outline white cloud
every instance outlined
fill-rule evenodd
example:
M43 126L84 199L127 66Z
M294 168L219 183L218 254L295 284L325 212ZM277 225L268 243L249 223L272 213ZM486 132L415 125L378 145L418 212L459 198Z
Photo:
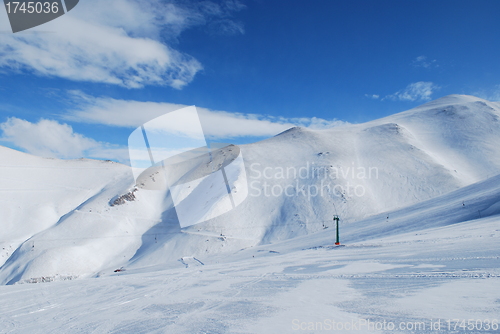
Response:
M436 59L430 60L427 58L428 57L423 55L415 58L412 63L414 65L412 66L418 67L427 68L427 69L439 67L439 66Z
M485 90L478 91L471 94L472 95L491 101L500 101L500 85L497 85L493 87L493 88Z
M402 101L427 101L431 99L431 97L435 90L439 89L440 87L431 82L427 82L419 81L421 82L410 83L406 88L395 93L387 96L383 99L397 100Z
M365 94L365 97L373 99L378 99L381 97L377 94Z
M6 142L28 153L44 157L50 157L66 159L87 157L85 158L110 159L125 163L129 163L129 151L127 147L104 142L100 142L75 132L71 126L54 120L42 119L35 123L13 117L0 124L1 137L0 142ZM275 117L253 114L243 114L209 110L205 108L197 108L201 119L205 135L213 139L227 139L239 137L270 137L295 126L307 127L313 129L324 129L344 125L349 123L336 120L327 120L315 117L293 118ZM87 105L82 109L65 116L66 119L74 121L104 124L110 126L135 128L150 120L171 111L179 109L186 106L167 103L160 103L116 100L109 98L94 98L78 93L79 101L86 101ZM183 152L187 149L178 151Z
M75 158L88 157L117 160L123 162L128 161L128 150L125 148L119 148L107 143L98 142L81 134L75 133L71 126L53 120L41 119L38 123L34 123L13 117L0 124L0 129L3 132L0 140L11 143L15 146L29 153L43 157L66 158Z
M327 129L339 126L343 126L351 123L335 119L328 120L316 117L305 117L303 118L284 118L289 122L295 126L306 127L314 130L318 130Z
M256 114L245 114L210 110L205 108L197 107L205 135L214 138L230 138L250 136L261 137L275 135L294 126L301 126L316 129L322 129L342 125L348 123L334 119L330 120L315 117L295 118L276 117ZM136 128L145 123L166 113L185 107L185 105L167 103L147 102L128 100L120 100L109 98L97 98L86 95L80 92L71 92L79 107L62 117L68 120L78 122L97 123L112 126Z
M0 142L7 142L20 149L34 155L67 159L84 157L88 158L111 159L125 163L129 162L129 152L127 147L104 142L99 142L82 134L76 133L71 126L54 120L42 119L35 123L13 117L0 124L1 137ZM293 118L277 117L254 114L233 113L222 111L215 111L204 108L197 108L205 135L212 139L229 139L239 137L270 137L295 126L307 127L313 129L324 129L344 125L349 123L333 119L329 120L315 117ZM93 123L133 129L157 117L186 106L177 104L120 100L109 98L97 98L86 95L78 91L71 92L75 103L79 104L80 108L62 116L69 121Z
M23 33L9 34L0 34L0 68L31 71L38 75L60 77L77 81L86 81L120 85L130 88L138 88L148 85L166 85L180 89L191 81L202 66L196 59L173 48L165 43L174 41L182 31L196 25L217 26L220 33L243 33L242 25L231 20L231 13L242 8L238 1L227 1L217 4L209 1L201 2L178 2L158 0L83 0L69 13L57 19ZM6 12L0 11L1 30L8 30Z

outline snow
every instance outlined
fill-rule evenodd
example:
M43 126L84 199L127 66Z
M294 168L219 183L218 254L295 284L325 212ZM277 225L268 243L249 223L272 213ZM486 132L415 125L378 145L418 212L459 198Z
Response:
M434 333L430 326L439 324L442 332L468 333L464 328L448 328L447 319L499 320L500 251L498 247L500 232L500 105L471 96L452 95L383 119L318 131L294 128L262 142L240 146L246 169L232 171L229 177L241 183L244 172L249 185L247 198L232 210L203 223L181 228L168 189L149 190L138 186L130 199L112 207L113 200L136 189L132 171L127 166L105 161L44 159L0 147L1 192L0 273L0 333L45 332L146 333L231 333L324 332L334 322L343 326L394 322L396 330L372 327L343 329L336 332L383 333ZM339 214L342 247L335 247L334 214ZM326 182L342 192L320 193ZM426 329L409 329L423 323Z

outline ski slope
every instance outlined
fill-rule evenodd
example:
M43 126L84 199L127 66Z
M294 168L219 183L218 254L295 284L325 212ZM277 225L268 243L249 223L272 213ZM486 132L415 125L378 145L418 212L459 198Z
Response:
M108 332L229 333L323 332L326 318L337 322L392 321L397 326L405 322L425 322L427 327L413 332L430 334L432 321L451 319L493 319L500 314L499 268L500 206L500 104L470 96L452 95L382 119L324 130L293 128L265 141L241 146L250 193L244 202L233 210L203 223L181 229L168 190L137 189L129 167L108 161L43 159L1 147L0 240L0 295L0 332ZM341 216L341 240L345 247L332 247L335 237L332 215ZM359 333L383 333L388 331L367 327ZM444 332L467 333L463 328L448 329ZM390 331L407 334L408 328ZM50 284L25 284L50 281Z
M256 246L231 254L220 254L204 258L202 264L193 258L182 258L177 264L135 269L105 275L95 279L53 282L49 284L21 284L0 287L0 294L4 302L0 304L0 323L4 333L44 332L121 333L319 333L331 330L333 322L354 328L336 331L342 333L434 333L430 328L439 322L440 333L472 333L462 329L456 319L473 319L484 324L498 320L500 292L497 288L500 278L498 242L500 234L500 217L497 215L453 224L356 242L346 239L346 247L333 247L333 232L318 233L269 245ZM394 330L384 330L383 323L394 325ZM416 207L400 212L411 216Z

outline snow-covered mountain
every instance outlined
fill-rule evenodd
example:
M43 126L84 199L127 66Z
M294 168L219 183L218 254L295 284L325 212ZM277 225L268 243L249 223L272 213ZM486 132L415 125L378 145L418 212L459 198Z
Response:
M203 223L181 229L168 191L136 189L130 167L111 162L84 160L66 161L36 157L1 147L0 238L0 284L11 284L19 282L107 275L117 268L139 268L174 262L182 258L208 259L222 252L231 253L257 245L275 243L294 238L302 245L332 239L331 218L335 214L340 215L344 238L353 242L453 224L500 213L500 180L496 175L500 173L500 104L470 96L451 95L398 114L363 124L355 124L324 130L293 128L272 138L253 144L240 146L245 163L249 194L245 201L233 210ZM123 195L122 201L114 202Z

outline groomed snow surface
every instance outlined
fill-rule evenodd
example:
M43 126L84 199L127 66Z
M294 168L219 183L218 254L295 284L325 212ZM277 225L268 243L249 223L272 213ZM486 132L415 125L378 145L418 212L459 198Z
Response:
M137 190L129 167L108 161L43 159L0 147L0 333L446 333L500 333L500 144L500 105L471 96L451 95L402 113L371 122L318 131L296 128L264 141L240 147L244 158L249 187L247 199L234 210L203 223L181 229L168 191ZM333 215L339 215L342 247L335 247Z

